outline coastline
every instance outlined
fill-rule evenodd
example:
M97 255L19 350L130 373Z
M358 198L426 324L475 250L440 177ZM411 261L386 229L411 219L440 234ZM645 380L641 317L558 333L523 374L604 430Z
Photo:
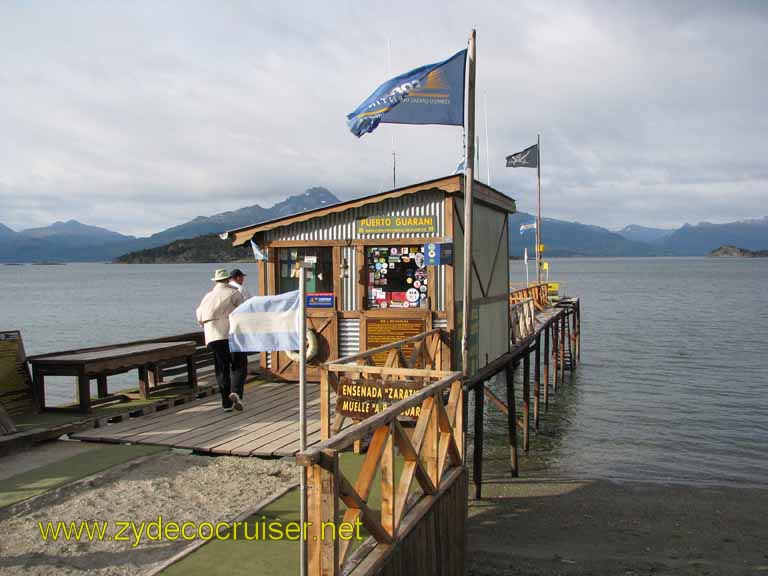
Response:
M297 469L290 460L282 459L198 456L187 452L162 449L148 450L146 455L115 464L93 474L56 485L57 479L67 474L77 460L80 468L88 468L81 462L92 454L104 458L104 452L126 450L125 446L92 444L60 440L36 447L32 451L3 457L4 471L10 471L3 480L6 486L18 486L12 491L19 495L23 487L30 488L30 497L0 506L0 574L52 576L57 575L101 574L115 576L145 574L165 565L168 560L192 546L199 546L202 541L151 539L117 541L118 521L151 522L161 517L167 522L211 522L230 521L297 481ZM108 522L108 540L43 540L37 523L58 522ZM51 484L35 494L31 488ZM63 459L56 457L63 449L67 457Z
M761 511L768 509L768 489L751 487L715 487L599 480L573 480L551 477L545 473L534 476L488 483L484 499L469 502L467 574L478 576L504 574L535 576L547 574L577 576L592 574L658 575L747 574L768 573L768 526Z

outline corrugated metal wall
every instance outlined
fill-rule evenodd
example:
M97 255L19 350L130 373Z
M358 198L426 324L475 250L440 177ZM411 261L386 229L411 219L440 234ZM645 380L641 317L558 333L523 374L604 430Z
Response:
M342 317L338 322L339 338L339 356L342 357L359 353L360 349L360 320L356 318L347 319Z
M357 288L356 275L357 268L356 257L356 251L354 247L350 246L346 246L342 248L342 258L346 258L349 272L347 278L342 281L342 302L343 310L348 311L356 309Z
M281 241L306 241L310 246L312 241L325 240L381 240L384 246L388 239L422 238L424 233L368 234L361 236L357 234L355 222L361 218L383 215L394 216L433 216L437 227L434 236L440 237L445 235L444 209L445 193L437 189L386 200L378 203L337 213L264 232L262 236L264 242ZM344 280L342 294L344 311L355 310L357 282L356 273L358 263L355 260L355 250L351 246L342 248L342 257L347 259L350 272L348 278ZM445 267L441 266L436 277L437 310L445 311Z

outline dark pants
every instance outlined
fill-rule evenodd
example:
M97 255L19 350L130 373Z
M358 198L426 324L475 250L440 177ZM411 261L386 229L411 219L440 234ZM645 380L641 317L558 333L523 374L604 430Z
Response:
M217 340L208 343L208 347L214 354L214 362L215 374L222 400L222 407L227 408L232 406L229 396L231 392L237 393L242 400L247 371L247 354L239 352L230 352L228 340Z

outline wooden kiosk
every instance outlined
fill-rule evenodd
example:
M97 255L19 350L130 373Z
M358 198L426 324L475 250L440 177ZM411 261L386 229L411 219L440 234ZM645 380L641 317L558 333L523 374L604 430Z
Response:
M318 345L307 371L309 379L319 379L319 364L367 350L436 328L445 328L450 335L461 329L463 246L463 175L457 174L226 232L235 247L253 241L266 254L266 265L259 266L258 294L276 294L297 289L297 281L291 273L297 260L315 263L307 285L307 327L314 332ZM509 351L509 326L508 297L509 259L508 214L515 212L515 201L492 187L474 181L473 305L471 343L471 372ZM262 369L274 377L293 381L298 378L298 364L285 352L262 354ZM451 337L453 353L445 356L443 369L460 368L459 338Z

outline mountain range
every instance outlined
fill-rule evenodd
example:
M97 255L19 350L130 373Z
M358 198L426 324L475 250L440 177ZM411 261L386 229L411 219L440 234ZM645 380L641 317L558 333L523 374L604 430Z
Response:
M94 261L112 261L125 254L155 249L180 240L189 240L208 235L217 235L223 231L339 202L338 198L325 188L313 187L300 194L291 196L267 209L257 204L209 216L200 216L182 224L143 238L125 235L103 228L84 224L77 221L57 222L47 227L26 229L17 232L0 223L0 262L28 262L51 261L55 262ZM200 241L195 243L194 258L201 257L208 252L200 249ZM227 245L217 237L217 254Z
M83 224L75 220L56 222L50 226L16 231L0 223L0 262L76 261L167 262L206 262L235 260L249 257L246 249L234 250L217 236L224 231L336 203L340 200L326 188L314 187L266 208L257 204L209 216L200 216L182 224L143 238L125 235L100 227ZM543 218L542 227L546 256L554 257L575 256L704 256L722 245L731 245L750 250L768 249L768 217L721 224L703 222L695 225L687 224L675 230L631 225L615 232L598 226L549 218ZM533 215L522 212L510 216L510 255L522 258L525 247L529 248L529 256L533 257L535 230L519 233L520 225L533 222Z
M554 257L579 256L704 256L722 245L732 245L751 250L760 250L768 247L768 217L758 219L720 224L704 222L694 225L686 224L675 230L630 225L615 232L602 227L548 218L543 218L542 231L545 255ZM529 257L533 257L535 242L535 230L519 233L519 226L534 221L533 215L521 212L510 216L510 254L515 257L522 257L526 246L529 250Z

